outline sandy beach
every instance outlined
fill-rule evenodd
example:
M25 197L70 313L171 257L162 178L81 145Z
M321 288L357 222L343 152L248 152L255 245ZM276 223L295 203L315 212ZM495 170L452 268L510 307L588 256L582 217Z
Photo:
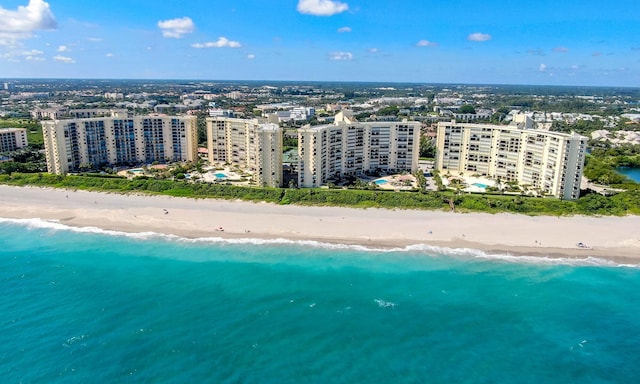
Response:
M273 204L205 199L192 199L142 195L126 195L45 188L0 186L0 217L8 218L57 220L66 225L82 227L89 226L126 232L155 232L193 238L200 237L289 239L364 245L371 247L402 247L415 244L426 244L440 247L477 249L492 253L549 257L603 258L622 263L640 264L640 216L614 217L594 217L578 216L566 217L530 216L510 214L456 213L432 211L371 209L358 209L335 207L282 206ZM584 243L589 249L577 247L577 243Z

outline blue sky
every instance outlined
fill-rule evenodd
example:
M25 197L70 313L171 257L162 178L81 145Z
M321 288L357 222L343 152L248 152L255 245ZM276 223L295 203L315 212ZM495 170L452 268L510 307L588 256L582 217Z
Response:
M637 0L596 1L592 0L474 0L343 0L184 0L180 1L136 0L85 1L81 0L0 0L0 77L113 78L256 80L394 81L403 82L640 86L640 14Z

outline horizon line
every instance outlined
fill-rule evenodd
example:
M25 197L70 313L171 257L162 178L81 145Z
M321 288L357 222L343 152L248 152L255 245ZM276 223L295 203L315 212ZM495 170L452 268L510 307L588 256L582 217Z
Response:
M398 81L370 81L352 80L348 81L340 80L294 80L242 79L200 79L158 78L90 78L92 77L80 78L48 77L10 77L4 78L0 77L0 81L40 80L51 81L139 81L188 82L214 82L237 83L247 82L256 83L333 83L356 84L393 84L416 85L453 86L476 86L507 87L511 86L518 87L559 87L586 88L613 88L640 89L640 86L606 85L587 85L565 84L535 84L513 83L468 83L446 82L420 82Z

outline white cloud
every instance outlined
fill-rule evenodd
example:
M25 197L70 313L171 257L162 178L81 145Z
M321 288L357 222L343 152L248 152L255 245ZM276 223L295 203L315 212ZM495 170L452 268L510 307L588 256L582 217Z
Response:
M19 40L31 38L34 31L41 30L51 30L57 28L57 23L53 14L50 9L49 4L41 0L29 0L28 6L20 6L15 10L10 10L0 7L0 45L10 46L14 46Z
M105 56L108 57L112 57L115 55L112 53L106 53Z
M59 62L66 63L75 63L75 60L69 57L61 56L62 55L57 55L53 57L54 60Z
M490 40L492 38L490 34L486 34L478 32L474 33L472 33L468 35L468 39L469 41L482 42Z
M86 39L90 42L102 42L103 40L102 38L94 37L90 37Z
M542 63L541 65L540 63L539 70L541 72L545 72L547 68L546 64Z
M213 42L197 43L190 45L194 48L202 49L203 48L224 48L226 47L231 48L238 48L242 46L238 41L234 41L230 40L225 37L219 37L217 41Z
M28 61L45 61L45 59L43 57L39 56L27 56L24 58Z
M168 20L164 20L158 21L157 25L161 29L163 37L170 38L181 38L185 35L193 32L195 28L195 25L190 17L182 17Z
M569 51L570 50L566 47L561 46L553 48L553 51L559 53L564 53Z
M333 61L349 61L353 59L353 54L350 52L335 51L337 52L333 52L329 53L329 59Z
M369 53L374 53L374 54L379 52L379 49L374 47L370 48L368 50Z
M346 26L344 27L342 27L337 30L338 33L347 33L352 32L352 29L350 27Z
M57 52L69 52L70 50L67 46L63 45L61 45L57 48Z
M341 13L346 11L350 8L347 3L343 3L339 1L329 0L299 0L297 7L299 13L312 15L319 16L330 16Z
M537 56L545 56L545 52L541 49L528 49L526 52L526 53Z
M18 55L25 56L30 56L41 55L45 52L39 50L33 49L32 50L20 52L20 54Z
M32 50L22 51L16 50L7 52L1 55L0 57L8 61L13 62L19 62L23 59L29 61L44 61L45 59L41 56L45 52L35 49L30 49Z
M416 46L421 47L432 47L440 45L438 43L427 40L421 40L416 43Z
M256 56L253 54L248 54L247 57L247 59L251 60L255 59Z

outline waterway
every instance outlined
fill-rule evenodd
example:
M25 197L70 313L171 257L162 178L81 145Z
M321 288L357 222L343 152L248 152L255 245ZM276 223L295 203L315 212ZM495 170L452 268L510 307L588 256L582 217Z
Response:
M630 179L638 183L640 183L640 168L623 167L619 167L615 170L619 173L624 175Z

